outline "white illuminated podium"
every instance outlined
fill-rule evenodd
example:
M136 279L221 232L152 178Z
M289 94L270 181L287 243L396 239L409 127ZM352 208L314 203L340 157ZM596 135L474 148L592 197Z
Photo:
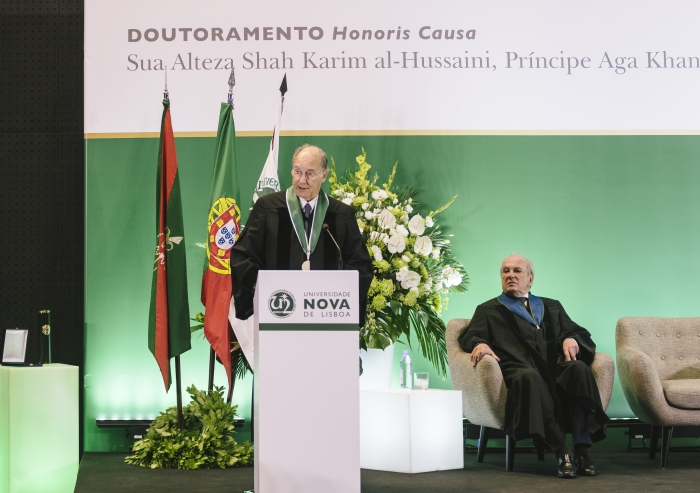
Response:
M255 350L254 409L255 457L255 493L360 493L359 376L358 326L359 320L359 284L357 271L259 271L255 298Z

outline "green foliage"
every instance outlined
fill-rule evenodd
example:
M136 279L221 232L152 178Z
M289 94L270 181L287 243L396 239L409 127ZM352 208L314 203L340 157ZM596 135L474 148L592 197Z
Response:
M183 429L178 431L177 420L177 407L171 407L157 417L150 426L145 437L134 444L131 455L126 458L124 462L144 467L190 469L238 467L253 464L253 446L248 442L238 444L233 437L237 406L232 406L225 401L223 387L217 387L211 392L200 391L193 385L186 389L193 400L183 408Z

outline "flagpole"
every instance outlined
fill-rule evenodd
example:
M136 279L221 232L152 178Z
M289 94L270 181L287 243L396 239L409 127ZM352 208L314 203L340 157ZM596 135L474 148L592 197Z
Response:
M214 374L215 366L215 358L216 356L213 347L210 347L210 352L209 371L208 390L210 393L213 389Z
M183 416L182 399L181 378L180 359L179 355L175 357L176 379L176 393L177 405L178 427L179 430L182 430L183 426ZM167 85L167 65L165 68L165 76L164 99L169 101L169 93Z

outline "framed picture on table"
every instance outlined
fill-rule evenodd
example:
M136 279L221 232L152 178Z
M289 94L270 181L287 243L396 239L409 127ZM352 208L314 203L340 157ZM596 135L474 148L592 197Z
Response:
M26 354L27 344L29 337L29 331L26 329L21 329L16 328L12 329L2 329L3 335L2 365L14 365L21 366L26 365Z

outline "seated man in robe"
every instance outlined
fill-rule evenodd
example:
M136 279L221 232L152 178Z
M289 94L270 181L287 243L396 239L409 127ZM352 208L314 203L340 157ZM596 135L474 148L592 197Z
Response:
M507 391L505 433L516 440L530 437L535 445L548 444L558 458L558 477L575 479L578 475L594 476L596 471L589 454L590 444L605 438L607 417L602 407L598 388L590 367L595 354L595 346L588 331L571 320L560 303L556 300L537 297L529 292L535 276L532 263L521 255L511 255L503 261L500 271L503 291L501 295L478 306L469 325L459 336L459 344L465 352L470 352L473 367L485 356L496 358L502 371ZM571 432L574 445L573 455L565 440L565 432Z
M289 189L261 197L255 204L244 229L231 251L232 292L236 310L236 318L244 320L253 315L253 298L259 270L326 270L349 269L359 271L360 305L360 327L364 322L367 295L374 273L372 262L358 225L354 210L349 206L329 196L320 189L328 174L328 161L323 149L306 144L295 151L292 161L292 185Z

